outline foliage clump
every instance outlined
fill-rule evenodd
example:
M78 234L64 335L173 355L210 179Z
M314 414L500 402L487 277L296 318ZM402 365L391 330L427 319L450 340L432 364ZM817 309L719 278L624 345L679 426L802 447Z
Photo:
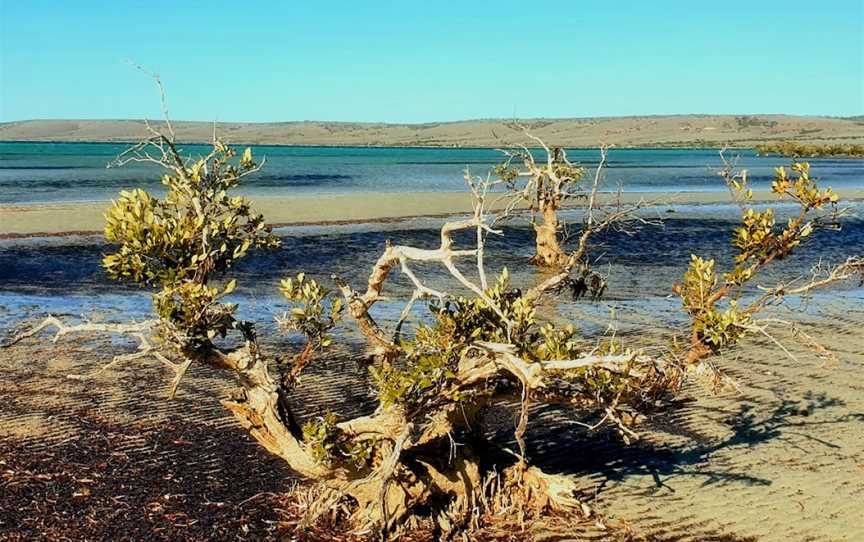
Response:
M756 145L756 150L759 155L777 155L798 158L846 157L849 158L864 158L864 145L860 144L809 144L794 142L775 142Z
M288 278L281 281L280 290L284 297L295 306L280 318L280 323L285 330L300 332L309 339L314 347L326 347L333 343L329 332L343 316L344 308L341 299L331 297L331 291L324 288L314 279L307 279L305 273L297 273L296 278Z
M455 296L440 303L431 303L429 309L433 317L433 324L419 324L412 339L401 344L406 362L402 367L389 364L381 368L370 368L372 377L384 404L417 407L436 400L437 396L455 379L459 363L468 348L477 342L511 342L520 355L529 355L539 335L536 330L535 307L524 298L519 290L510 287L509 271L505 268L492 286L487 289L484 297ZM452 397L464 400L466 395L455 390Z
M216 140L210 154L197 160L185 159L174 149L175 159L168 163L171 172L161 178L168 191L162 200L140 189L123 192L106 213L105 235L107 240L118 245L116 251L103 257L103 265L110 277L162 289L153 297L156 313L172 332L183 336L189 344L210 340L218 335L224 336L233 323L234 305L221 303L220 298L234 291L237 281L231 280L221 287L211 286L211 279L224 273L252 249L279 247L279 240L265 224L263 215L254 213L248 199L227 194L245 176L257 171L258 166L253 159L251 149L246 149L238 160L233 149Z
M770 207L760 210L752 206L753 192L749 186L747 172L735 172L729 163L721 173L735 198L742 207L741 226L735 229L731 241L737 252L734 259L735 265L719 279L714 260L693 255L683 281L674 288L693 320L690 356L696 360L708 351L714 352L737 343L747 332L759 328L753 324L752 317L769 299L764 296L746 306L741 306L743 287L755 277L762 268L774 261L783 260L816 230L836 226L838 196L829 187L822 189L810 175L810 165L806 162L793 161L789 171L782 166L775 169L771 190L777 197L789 199L798 205L798 212L783 225L778 227L774 209ZM827 209L828 213L813 214Z
M378 444L377 438L352 441L337 425L338 418L333 412L327 412L322 416L308 420L302 427L303 442L317 463L327 466L332 465L334 461L346 462L358 469L369 467L374 455L375 449Z

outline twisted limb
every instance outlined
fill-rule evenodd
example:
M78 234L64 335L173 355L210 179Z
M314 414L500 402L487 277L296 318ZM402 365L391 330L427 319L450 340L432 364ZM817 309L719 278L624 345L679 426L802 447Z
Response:
M52 343L57 343L60 339L69 335L103 333L128 336L137 340L138 344L134 352L116 355L107 363L85 374L68 374L67 378L80 381L93 380L107 371L127 362L151 357L160 362L174 373L169 385L168 398L173 398L181 381L193 361L189 359L179 362L172 361L162 354L152 342L149 336L159 320L148 320L126 323L108 323L86 322L79 324L69 324L53 316L49 316L30 329L14 336L0 347L7 348L17 344L28 338L36 336L43 331L50 328L57 328L52 338Z

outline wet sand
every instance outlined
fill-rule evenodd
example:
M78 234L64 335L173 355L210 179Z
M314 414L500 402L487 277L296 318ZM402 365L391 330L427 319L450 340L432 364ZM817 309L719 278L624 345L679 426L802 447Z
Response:
M335 195L253 198L254 208L266 217L273 226L363 222L378 222L424 216L443 216L471 212L471 200L466 192L406 192L402 193L362 193ZM0 206L0 238L101 232L104 224L103 214L109 204L105 202L67 203ZM722 204L732 202L729 192L624 192L621 199L626 203L634 203L641 199L661 205L704 204ZM864 189L840 189L836 192L845 200L864 200ZM768 191L756 191L753 196L756 201L777 201Z

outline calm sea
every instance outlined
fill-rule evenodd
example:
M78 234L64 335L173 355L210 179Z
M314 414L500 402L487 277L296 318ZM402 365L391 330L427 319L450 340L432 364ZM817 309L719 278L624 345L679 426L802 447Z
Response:
M266 157L265 169L245 182L240 192L255 196L305 195L362 192L458 191L465 189L462 177L466 166L475 174L484 174L502 159L501 153L491 149L456 149L252 146L257 158ZM75 143L0 143L0 204L111 200L119 190L140 187L160 193L162 188L157 167L135 163L119 168L105 168L109 161L128 146L121 144ZM632 191L668 190L685 191L707 191L726 190L715 171L721 165L717 149L612 149L606 176L608 182ZM814 172L826 182L836 187L864 187L864 160L813 159ZM748 169L755 186L768 186L773 167L789 163L785 158L756 157L752 151L740 151L740 166ZM589 168L599 159L598 150L570 150L567 155ZM207 153L206 146L186 145L182 150L191 155Z

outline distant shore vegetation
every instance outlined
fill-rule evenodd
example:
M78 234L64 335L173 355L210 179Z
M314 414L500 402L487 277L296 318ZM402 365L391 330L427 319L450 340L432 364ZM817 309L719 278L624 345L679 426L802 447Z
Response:
M823 145L815 144L807 144L796 142L776 142L756 145L755 150L760 156L777 155L792 157L813 158L828 157L864 158L864 144L827 144Z

